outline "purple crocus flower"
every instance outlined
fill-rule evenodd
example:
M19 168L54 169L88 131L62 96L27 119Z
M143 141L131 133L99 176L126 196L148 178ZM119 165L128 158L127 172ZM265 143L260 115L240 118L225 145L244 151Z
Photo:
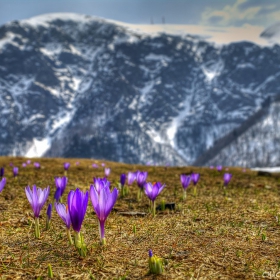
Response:
M50 189L49 186L46 188L42 190L42 189L36 187L34 184L33 189L32 191L28 185L25 189L25 192L28 200L30 203L34 213L35 223L35 236L36 238L40 238L39 222L39 218L40 212L46 201L48 197Z
M153 255L153 253L151 249L149 249L149 257L150 259Z
M146 178L147 180L148 173L146 172L137 171L136 173L136 177L137 183L139 188L143 189L145 182L146 184Z
M37 188L35 184L33 187L33 189L32 191L28 185L25 189L25 192L28 200L30 203L34 213L34 217L37 218L39 218L40 212L44 205L48 197L50 189L49 186L46 188L42 190L41 188Z
M59 201L62 195L61 194L61 188L57 188L54 195L54 199L56 200L57 203Z
M194 185L196 185L198 183L200 176L200 174L198 173L193 173L191 174L191 178L192 180Z
M57 190L59 187L60 191L60 196L62 196L65 190L66 186L68 182L68 181L67 177L63 176L65 177L55 177L55 183Z
M48 206L46 214L47 214L46 223L46 229L48 230L50 227L50 223L52 211L52 205L51 202Z
M55 207L58 214L63 221L65 225L68 228L66 229L70 229L71 225L71 221L70 216L68 209L68 207L61 203L55 203Z
M104 167L105 167L105 163L101 163L101 166Z
M4 175L4 167L1 167L0 170L0 177L3 177Z
M19 168L17 167L13 167L13 176L16 177L18 176Z
M6 179L7 178L3 177L0 182L0 191L1 193L6 183Z
M228 173L225 173L224 176L224 186L227 186L231 179L232 178L232 174Z
M220 171L218 172L222 171L222 167L223 166L219 165L216 167L217 171Z
M34 162L34 166L36 169L40 169L41 168L40 163L36 162Z
M46 213L49 220L51 219L52 210L52 206L51 202L48 206L47 211Z
M73 244L73 242L70 231L71 223L70 215L68 210L68 206L60 203L55 203L55 207L58 214L63 221L65 225L66 226L68 239L70 244Z
M95 163L93 163L92 166L94 168L98 168L98 165Z
M180 178L183 189L187 189L189 185L191 182L191 176L189 176L185 174L181 174Z
M98 218L99 222L99 226L101 243L105 245L105 222L108 216L116 202L118 195L118 191L115 187L111 193L109 186L108 188L108 185L106 185L98 192L94 186L90 186L90 195L93 207Z
M111 169L109 168L105 168L104 171L105 177L108 177L110 175Z
M88 192L84 193L79 189L78 188L74 191L70 191L68 195L68 201L69 213L72 226L75 232L75 245L80 255L81 256L85 257L86 255L87 250L82 237L80 233L81 228L85 215L88 203Z
M214 166L210 166L210 169L214 169Z
M25 162L29 165L31 162L31 160L27 160L27 162Z
M133 172L128 172L127 181L128 185L131 186L136 179L136 174Z
M160 182L156 182L153 186L152 183L148 182L149 183L145 183L144 187L145 193L152 202L154 202L157 196L158 196L165 186L165 183L163 186Z
M13 168L13 163L12 162L9 164L11 168L12 166Z
M111 188L110 187L110 182L106 179L108 178L95 178L93 179L94 183L94 186L96 190L98 193L99 195L101 190L102 189L105 187Z
M166 185L162 185L160 182L156 182L153 186L152 183L148 182L149 183L145 183L144 187L145 193L152 202L152 212L154 217L156 212L156 207L155 200L157 196L158 196L165 186Z
M88 201L88 192L84 193L78 188L74 191L70 191L68 195L68 204L70 217L73 229L78 233L80 232L82 223L83 222L87 207Z
M22 167L26 168L25 167L28 165L26 163L22 163Z
M69 162L65 162L64 165L64 170L67 171L70 167L70 163Z
M124 186L125 185L126 177L126 173L125 175L124 173L120 175L120 182L121 186Z
M80 163L81 162L79 162L74 163L76 164L77 167Z

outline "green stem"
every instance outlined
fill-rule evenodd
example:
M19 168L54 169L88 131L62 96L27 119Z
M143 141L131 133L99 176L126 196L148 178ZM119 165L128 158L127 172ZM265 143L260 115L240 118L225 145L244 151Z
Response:
M152 213L154 217L156 213L156 206L155 199L152 203Z
M77 249L81 257L85 257L87 252L86 246L85 246L82 235L81 236L80 232L75 232L75 246Z
M39 218L35 217L35 238L38 238L39 240L40 236L39 221Z
M187 198L187 194L186 189L183 189L183 200L185 201Z
M73 245L74 244L71 234L70 229L67 228L67 235L69 242L70 245Z
M121 186L121 197L124 197L125 195L125 190L124 186Z

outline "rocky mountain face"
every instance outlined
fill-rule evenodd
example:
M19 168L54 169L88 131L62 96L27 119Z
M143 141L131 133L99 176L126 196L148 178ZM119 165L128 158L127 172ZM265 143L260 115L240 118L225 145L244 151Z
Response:
M150 35L137 32L116 23L87 16L71 14L50 14L18 22L12 22L0 27L0 155L11 155L71 157L91 157L131 163L153 162L163 164L168 163L174 165L192 164L219 140L239 127L259 110L269 97L273 100L280 92L280 48L277 44L272 47L263 47L247 42L236 43L223 46L216 46L197 37L189 36L176 36L164 34ZM227 161L226 154L222 161L236 166L234 161ZM253 166L259 163L252 160L248 165ZM210 159L208 157L201 165L208 164Z

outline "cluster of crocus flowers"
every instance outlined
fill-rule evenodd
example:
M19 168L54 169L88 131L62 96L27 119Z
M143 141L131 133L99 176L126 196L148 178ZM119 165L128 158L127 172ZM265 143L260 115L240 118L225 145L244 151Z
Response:
M99 185L95 184L95 186L91 185L90 188L90 196L94 210L96 214L99 221L99 226L100 238L101 244L105 244L105 223L108 216L116 202L118 195L118 191L115 187L111 193L109 185L106 181L104 183L100 183Z
M71 222L73 230L75 231L75 239L74 237L75 242L74 243L80 255L80 256L85 257L87 252L87 249L82 236L80 232L81 228L85 215L88 203L88 192L84 193L78 188L74 191L70 191L68 195L68 208Z
M191 182L191 176L189 176L185 174L181 174L180 177L181 182L183 189L183 200L186 200L187 194L186 192Z
M41 188L37 188L36 185L34 185L32 191L31 189L28 185L25 189L25 191L27 198L30 203L33 210L35 221L35 236L36 238L40 238L39 222L39 218L40 212L44 205L49 195L50 188L48 187L42 190Z
M149 250L149 262L148 260L149 268L149 273L154 274L162 274L163 272L163 262L162 258L160 258L154 255L153 254L152 250Z
M145 193L152 203L151 208L152 206L152 213L154 217L156 213L156 205L155 201L157 197L161 192L164 189L165 185L163 185L159 182L157 182L153 184L149 182L144 185L144 187Z
M0 182L0 191L1 193L4 188L6 183L6 179L7 178L3 177Z
M228 173L225 173L223 178L224 180L224 187L226 187L229 183L232 177L232 174Z
M54 198L57 202L60 201L62 196L64 192L68 181L67 177L63 176L65 177L56 177L55 179L56 191L54 195Z

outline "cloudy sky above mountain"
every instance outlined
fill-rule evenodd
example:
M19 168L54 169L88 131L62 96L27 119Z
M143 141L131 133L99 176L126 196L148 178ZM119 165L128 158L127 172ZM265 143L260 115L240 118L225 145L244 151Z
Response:
M246 24L265 27L269 26L279 20L280 16L280 1L278 0L180 0L0 0L0 24L15 20L23 19L46 13L63 12L79 13L93 15L124 22L136 24L149 24L152 22L155 24L160 24L164 21L170 24L185 24L230 27L239 27Z

